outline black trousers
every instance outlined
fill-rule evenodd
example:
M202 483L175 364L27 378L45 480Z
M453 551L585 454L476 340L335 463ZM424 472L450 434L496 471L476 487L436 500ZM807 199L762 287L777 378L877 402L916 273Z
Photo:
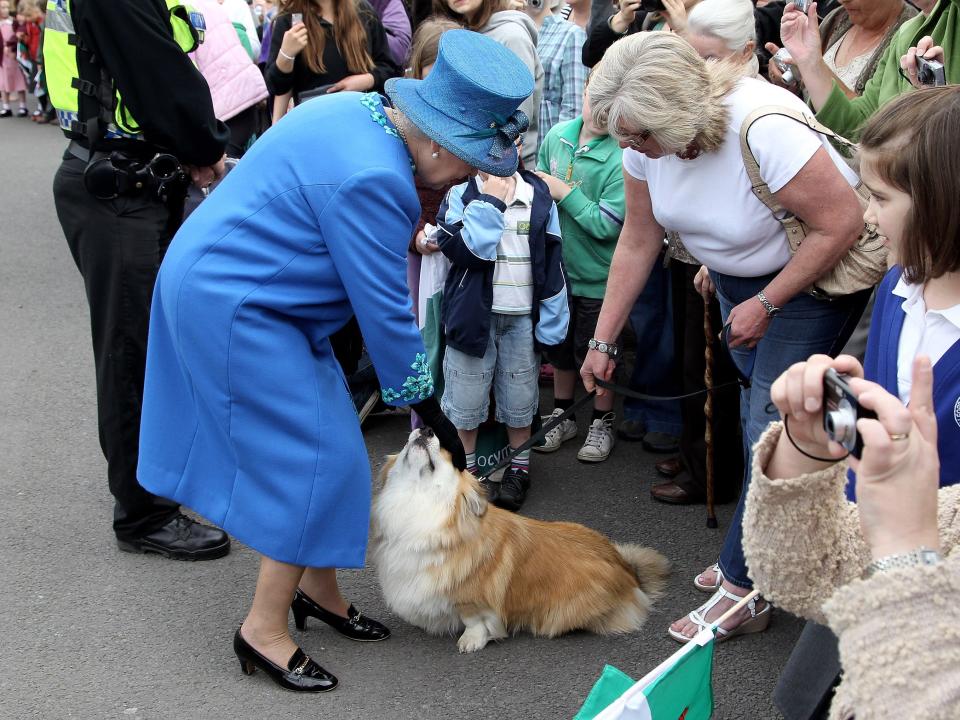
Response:
M89 305L97 388L99 440L108 465L109 488L115 499L114 530L120 539L132 539L150 533L167 523L180 510L177 504L147 492L139 485L136 475L150 305L158 269L183 210L173 211L153 196L123 197L110 201L99 201L86 191L82 177L85 163L71 156L63 161L55 176L53 188L56 210L73 258L82 276Z
M700 266L671 260L674 319L675 357L683 359L682 381L684 394L703 389L704 383L706 338L704 332L704 302L692 283ZM716 501L722 503L736 499L743 480L743 452L739 434L739 387L733 386L714 393L712 409L712 433L714 453L714 485ZM687 473L678 477L675 482L696 495L706 496L706 458L704 396L682 401L681 410L683 428L680 438L680 458ZM719 303L713 298L710 308L713 331L713 386L736 380L737 376L732 360L716 338L722 327Z

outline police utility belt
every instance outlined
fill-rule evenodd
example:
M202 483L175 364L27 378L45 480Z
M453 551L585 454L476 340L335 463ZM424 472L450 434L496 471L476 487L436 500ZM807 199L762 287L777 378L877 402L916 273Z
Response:
M166 153L158 153L148 160L130 156L119 151L107 152L92 152L75 141L70 141L68 153L86 163L83 175L84 184L88 192L100 200L111 200L125 196L152 196L163 202L184 197L190 182L189 177L176 156Z

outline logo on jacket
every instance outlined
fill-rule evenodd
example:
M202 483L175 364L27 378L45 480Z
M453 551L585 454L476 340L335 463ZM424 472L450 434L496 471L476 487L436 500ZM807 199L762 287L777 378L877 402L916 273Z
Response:
M960 428L960 397L958 397L954 407L953 414L956 423Z

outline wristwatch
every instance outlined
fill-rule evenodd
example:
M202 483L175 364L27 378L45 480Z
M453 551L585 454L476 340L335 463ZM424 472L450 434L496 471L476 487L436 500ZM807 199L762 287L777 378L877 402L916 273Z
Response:
M941 561L940 553L925 547L921 547L913 551L906 553L893 555L881 558L870 563L865 570L864 577L868 578L879 572L883 572L894 569L936 564Z
M592 350L596 350L607 355L612 358L616 358L619 354L620 350L616 344L604 341L600 341L595 338L591 338L588 342L588 348Z
M766 310L767 316L771 318L777 315L782 310L769 301L762 289L756 296Z

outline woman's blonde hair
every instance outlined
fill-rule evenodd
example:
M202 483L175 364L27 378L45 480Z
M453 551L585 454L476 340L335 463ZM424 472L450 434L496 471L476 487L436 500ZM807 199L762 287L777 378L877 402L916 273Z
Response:
M416 79L423 79L423 69L435 63L438 55L441 35L449 30L457 29L461 27L458 23L443 17L435 16L429 18L420 25L414 35L413 40L409 66L409 76Z
M903 94L882 107L870 120L862 131L860 140L861 164L866 164L888 184L911 196L911 208L905 219L897 254L906 280L914 284L921 284L945 274L960 271L960 143L956 134L960 123L960 86L928 88Z
M641 32L615 42L607 51L592 76L588 92L594 123L618 140L629 140L629 133L648 132L667 153L683 152L694 141L704 153L715 151L723 144L730 116L723 100L746 71L745 65L731 61L705 62L688 43L671 32Z

